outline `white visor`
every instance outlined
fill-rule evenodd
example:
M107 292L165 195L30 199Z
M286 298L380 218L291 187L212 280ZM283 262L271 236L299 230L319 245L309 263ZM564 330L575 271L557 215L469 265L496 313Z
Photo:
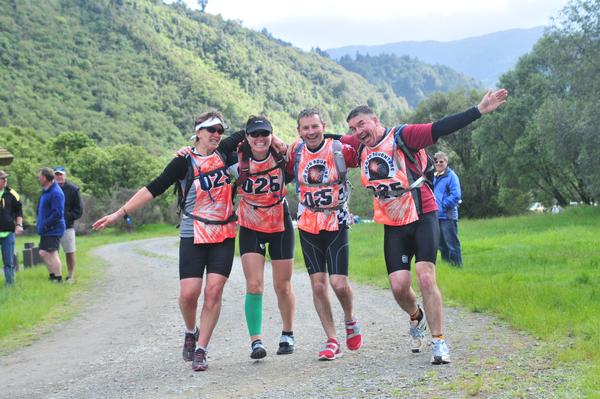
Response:
M194 131L195 132L203 128L209 127L217 125L222 125L223 129L227 130L228 129L228 125L218 117L213 117L211 118L206 120L200 123L195 126ZM192 135L189 140L195 140L196 138L196 134Z

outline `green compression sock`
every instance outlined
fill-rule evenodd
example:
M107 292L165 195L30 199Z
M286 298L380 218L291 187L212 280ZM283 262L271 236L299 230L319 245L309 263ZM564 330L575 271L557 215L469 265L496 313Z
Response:
M248 329L250 336L260 335L262 331L262 312L263 294L253 294L247 293L245 299L245 313Z

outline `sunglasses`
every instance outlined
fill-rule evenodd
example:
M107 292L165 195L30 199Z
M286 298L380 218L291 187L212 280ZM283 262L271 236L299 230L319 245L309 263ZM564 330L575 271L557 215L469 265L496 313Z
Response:
M217 133L220 135L224 134L224 129L221 127L210 126L205 129L210 133Z
M270 133L272 132L265 130L257 130L259 131L254 131L246 134L252 137L253 138L263 137L267 137L272 134Z
M435 163L437 164L441 164L447 162L444 160L436 160Z

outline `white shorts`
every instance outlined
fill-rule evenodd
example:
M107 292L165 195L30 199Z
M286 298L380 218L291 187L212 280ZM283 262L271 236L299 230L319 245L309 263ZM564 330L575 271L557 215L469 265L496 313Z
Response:
M60 243L65 253L74 253L76 250L75 233L75 229L73 228L67 228L63 236L61 238Z

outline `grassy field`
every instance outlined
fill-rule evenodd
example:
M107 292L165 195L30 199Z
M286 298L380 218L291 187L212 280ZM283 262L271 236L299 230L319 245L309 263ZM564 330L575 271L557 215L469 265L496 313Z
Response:
M443 262L438 263L438 281L446 302L461 305L475 312L491 313L511 324L515 328L527 331L549 344L546 362L566 362L570 370L578 370L577 383L584 392L599 395L598 381L600 377L600 208L570 208L560 215L542 214L484 220L466 220L460 222L459 231L463 249L464 268L460 269L452 268ZM383 227L372 223L354 226L350 237L351 259L350 274L353 281L388 287L383 254Z
M461 221L459 229L463 248L464 267L460 269L452 268L442 262L438 264L438 280L446 302L461 305L473 311L493 314L516 328L529 332L546 343L545 362L561 362L576 375L578 388L592 396L598 393L597 382L600 378L600 208L570 208L560 215L541 214L517 217ZM78 284L60 286L48 284L45 267L38 267L18 273L16 286L12 289L0 288L0 349L9 350L48 330L52 323L72 317L78 310L75 293L89 290L94 281L101 277L103 268L89 253L93 247L114 242L166 235L176 235L177 231L171 226L144 226L134 233L104 233L78 238ZM375 224L360 224L353 227L350 233L351 249L350 274L352 281L383 287L388 286L383 255L383 227ZM303 268L299 243L296 247L297 263ZM20 239L18 249L22 248L22 242L32 240Z
M28 344L49 330L54 323L69 319L78 312L81 305L76 294L89 291L94 283L103 277L103 265L91 256L91 249L101 245L128 240L134 240L160 236L177 235L178 231L173 226L161 225L150 225L141 227L133 233L116 232L116 231L90 235L77 238L77 255L76 284L49 284L46 266L42 265L20 271L16 274L16 285L7 289L4 285L4 274L0 272L0 353L8 352L16 347ZM16 249L21 257L24 242L39 243L39 236L17 237ZM63 266L63 273L66 277L66 262L61 250Z

